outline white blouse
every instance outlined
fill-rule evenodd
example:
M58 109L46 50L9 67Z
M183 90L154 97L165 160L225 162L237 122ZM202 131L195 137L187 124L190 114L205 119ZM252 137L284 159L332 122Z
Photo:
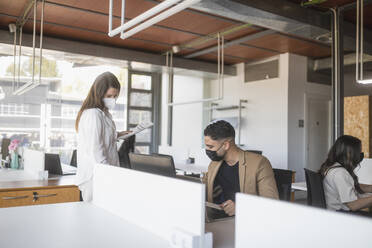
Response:
M347 207L346 203L354 201L358 199L358 195L355 189L354 185L354 181L352 177L346 169L342 167L334 167L340 164L336 164L330 168L325 177L323 181L324 190L326 199L327 208L333 210L344 210L348 211L351 210Z
M78 128L77 163L77 174L76 182L82 192L83 200L86 201L91 201L93 193L92 185L94 164L98 163L107 164L116 166L120 165L116 146L117 136L116 127L111 115L97 108L84 110L81 116Z

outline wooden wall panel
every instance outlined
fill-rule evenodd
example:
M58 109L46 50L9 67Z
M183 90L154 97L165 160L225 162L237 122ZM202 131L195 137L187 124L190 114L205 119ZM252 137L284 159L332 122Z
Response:
M365 157L371 157L371 120L371 110L370 106L371 102L371 97L367 95L363 96L344 97L344 134L351 135L358 138L362 141L362 150L365 154Z

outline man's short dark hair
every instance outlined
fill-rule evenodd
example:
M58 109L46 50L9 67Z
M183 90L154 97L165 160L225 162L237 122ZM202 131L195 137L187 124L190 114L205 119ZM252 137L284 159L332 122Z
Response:
M214 140L219 140L227 138L231 138L235 139L235 131L233 127L229 122L222 120L209 124L205 129L204 132L204 136L208 136L212 138Z

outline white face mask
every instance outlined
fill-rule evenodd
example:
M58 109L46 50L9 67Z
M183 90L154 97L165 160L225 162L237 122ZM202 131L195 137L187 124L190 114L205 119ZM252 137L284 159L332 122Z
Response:
M114 98L103 98L103 100L105 107L109 108L107 109L113 110L115 107L116 103L116 99Z

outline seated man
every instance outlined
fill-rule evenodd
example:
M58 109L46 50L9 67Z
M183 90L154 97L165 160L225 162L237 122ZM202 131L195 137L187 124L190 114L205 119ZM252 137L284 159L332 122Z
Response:
M235 131L230 123L221 120L208 125L204 131L204 137L207 155L212 161L209 166L207 174L203 179L207 189L207 201L219 204L227 215L231 216L235 215L235 193L239 192L261 196L278 199L278 192L272 168L268 159L261 155L254 153L241 150L235 143Z

